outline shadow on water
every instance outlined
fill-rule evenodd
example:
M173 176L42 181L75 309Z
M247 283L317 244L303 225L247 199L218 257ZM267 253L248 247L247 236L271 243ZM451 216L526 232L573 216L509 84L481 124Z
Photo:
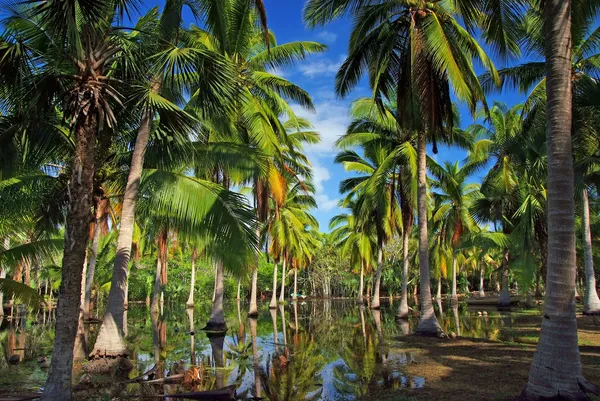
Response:
M421 388L428 385L423 377L405 374L406 367L415 361L415 353L394 346L394 340L410 334L416 326L417 318L395 321L395 307L384 304L381 310L371 310L355 304L354 300L319 300L282 305L269 311L267 304L262 305L257 319L246 318L247 305L238 302L226 304L228 333L217 336L202 332L196 333L194 327L202 327L211 311L207 305L197 305L195 309L165 309L164 316L152 316L144 306L131 306L128 318L128 342L134 367L130 377L145 376L147 383L124 386L126 394L151 395L220 389L226 386L235 386L239 399L266 398L272 401L371 399L383 391L400 391L404 388ZM45 310L35 315L23 316L11 322L3 321L0 327L0 377L12 379L0 379L0 393L7 392L18 380L20 389L36 390L43 384L47 371L38 363L39 358L51 352L53 319ZM435 307L444 331L460 336L493 340L512 341L521 337L539 323L539 314L531 313L469 310L465 304L443 305L440 300ZM18 358L18 363L9 364L9 360Z

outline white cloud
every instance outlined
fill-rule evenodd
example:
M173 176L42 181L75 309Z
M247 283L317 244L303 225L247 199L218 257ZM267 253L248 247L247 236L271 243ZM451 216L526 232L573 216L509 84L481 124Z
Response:
M327 76L334 75L339 69L346 57L345 55L341 55L338 60L332 60L324 58L314 58L310 61L306 61L299 65L298 70L305 76L310 78L314 78L320 76Z
M335 143L340 136L344 135L347 127L351 121L349 114L349 106L347 102L332 100L324 100L315 104L316 113L312 113L305 110L298 106L293 106L293 110L298 116L306 118L313 124L314 128L321 136L321 142L315 145L306 146L307 151L315 153L319 153L334 154L338 151L335 147Z
M337 34L327 31L322 31L324 32L320 32L317 36L317 38L326 43L331 44L335 43L337 39Z
M315 198L318 205L319 211L325 212L329 212L338 207L338 199L330 198L325 189L326 188L325 183L329 181L332 178L329 170L321 164L318 156L311 154L307 154L312 164L313 176L313 181L315 188Z

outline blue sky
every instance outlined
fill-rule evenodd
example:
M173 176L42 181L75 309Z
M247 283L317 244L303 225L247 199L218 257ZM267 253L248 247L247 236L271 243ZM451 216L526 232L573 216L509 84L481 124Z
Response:
M340 212L337 203L341 197L338 191L339 182L349 176L340 165L333 163L336 151L333 145L337 138L344 133L347 125L350 121L348 114L350 104L353 99L369 95L368 87L364 84L358 86L348 98L343 100L336 98L334 91L334 76L346 55L352 22L347 18L337 20L323 28L307 29L302 22L302 11L306 0L265 0L269 27L275 34L279 43L304 40L321 42L329 47L328 52L311 56L301 64L278 72L286 78L308 91L312 97L316 107L316 113L307 112L296 107L298 114L311 120L316 129L321 135L323 140L319 145L311 146L306 149L314 169L314 178L316 189L316 197L319 208L314 214L318 218L321 230L327 232L330 218ZM504 93L488 96L488 104L498 100L511 105L523 101L524 96L507 89ZM457 149L441 148L436 158L440 162L447 160L463 160L465 153ZM461 105L461 123L463 127L470 125L473 121L467 109ZM149 8L157 5L162 8L163 0L144 0L144 8ZM185 15L186 22L194 22L190 15ZM497 69L504 66L500 61L495 60Z

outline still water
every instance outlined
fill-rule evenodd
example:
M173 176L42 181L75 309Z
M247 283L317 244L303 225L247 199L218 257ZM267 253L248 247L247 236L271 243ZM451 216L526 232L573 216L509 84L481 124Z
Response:
M235 385L239 399L266 398L272 401L369 399L369 394L428 386L424 377L405 375L403 367L414 362L416 355L401 348L397 340L410 333L416 324L416 320L397 322L394 315L397 304L384 304L380 312L360 307L350 300L318 300L286 305L272 311L262 304L258 320L246 318L247 304L229 303L225 307L228 330L225 336L209 335L202 330L210 314L210 305L198 305L194 310L165 306L163 317L154 320L145 306L129 305L127 338L134 367L129 377L143 376L147 380L154 380L154 384L129 384L109 391L112 397L125 399L127 395L164 394L217 389ZM20 391L37 391L43 385L47 372L43 357L51 358L53 316L46 311L5 322L0 326L0 341L3 354L0 364L0 393ZM500 313L494 310L469 309L466 305L436 309L444 331L461 336L513 342L520 327L530 327L539 323L537 313L516 311ZM99 326L90 324L90 343L94 340ZM165 377L175 377L175 384L165 384Z

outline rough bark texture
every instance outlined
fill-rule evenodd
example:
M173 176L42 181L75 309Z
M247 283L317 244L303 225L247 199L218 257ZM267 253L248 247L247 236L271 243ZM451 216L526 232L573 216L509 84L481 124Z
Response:
M227 327L224 316L223 304L224 292L224 265L222 261L217 261L217 272L215 280L215 299L213 303L212 310L210 318L205 327L204 330L220 332L227 332Z
M280 292L279 301L281 303L283 303L285 299L285 289L286 269L286 259L284 258L282 266L282 275Z
M194 297L195 283L196 267L195 267L197 256L197 248L194 248L192 252L191 267L191 271L190 290L187 302L186 301L186 306L190 308L194 308Z
M143 167L146 147L148 143L152 121L152 113L148 111L143 115L137 135L123 201L117 246L110 291L107 302L107 306L92 355L124 355L128 353L123 338L124 330L123 317L126 298L126 285L128 277L128 273L135 219L135 213Z
M382 271L383 263L383 243L379 240L378 253L378 265L375 278L373 296L371 304L371 309L379 309L381 305L380 304L380 287Z
M546 292L540 337L530 370L528 382L521 395L520 400L548 400L552 399L575 400L587 399L586 391L593 389L583 377L578 344L575 297L576 263L575 229L574 180L571 137L572 117L571 45L571 0L546 0L544 4L546 68L547 74L547 110L548 176L548 224L549 246Z
M97 135L97 114L93 111L75 130L75 149L71 175L67 185L68 191L68 199L62 271L62 278L57 309L55 337L49 375L41 399L47 401L53 400L68 401L72 399L71 381L72 377L73 353L75 338L77 330L81 297L82 274L89 237L89 224L92 218L92 201L93 179L95 168L94 158Z
M396 317L403 319L408 318L409 313L408 302L408 274L410 265L409 254L408 249L410 236L410 232L406 226L402 235L403 247L403 268L402 279L401 296L399 308Z
M84 261L82 275L82 282L81 286L82 290L80 296L80 307L78 321L78 325L73 354L75 361L80 362L86 358L88 350L87 347L87 337L85 327L85 306L84 301L85 295L85 291L87 275L87 251L86 253L86 257Z
M587 189L583 189L583 207L582 209L584 233L583 231L584 254L585 265L586 285L583 314L600 314L600 300L597 293L592 248L592 240L590 224L589 199Z
M278 274L278 263L276 262L274 263L273 282L272 295L269 307L270 309L274 309L277 308L277 294Z
M416 332L420 334L429 335L438 335L442 330L436 318L432 302L431 292L428 251L427 202L426 151L426 139L425 132L419 132L418 139L418 192L417 196L418 208L419 248L420 282L420 319Z

